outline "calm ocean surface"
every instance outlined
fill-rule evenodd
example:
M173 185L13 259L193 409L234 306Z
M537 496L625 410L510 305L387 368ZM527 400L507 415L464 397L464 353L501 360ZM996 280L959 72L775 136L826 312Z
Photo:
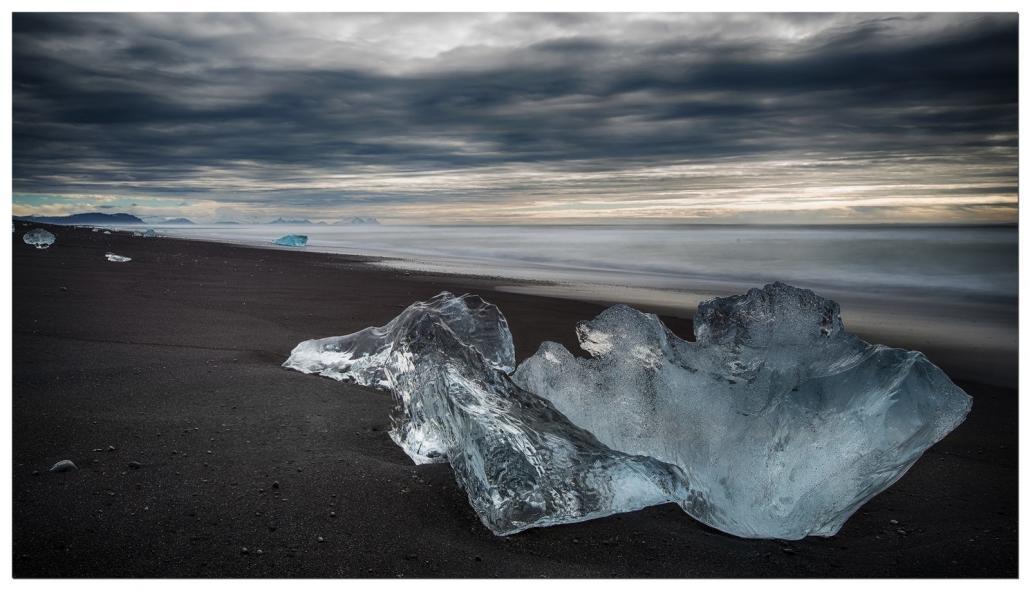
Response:
M989 382L1013 384L1018 376L1018 231L1017 227L835 226L828 227L675 225L661 226L417 226L219 225L155 226L162 235L279 248L270 242L290 232L310 236L306 250L388 258L379 264L390 267L501 278L500 290L612 303L621 302L665 313L691 313L701 299L739 293L775 280L810 289L839 302L847 326L882 343L922 350L937 348L967 366L966 376Z
M554 281L597 281L603 284L670 289L692 289L698 282L750 287L777 280L816 289L892 292L940 297L972 295L1004 299L1018 296L1018 230L1014 227L854 227L701 226L438 226L202 225L161 227L167 235L261 245L290 232L309 235L308 250L400 258L394 265L505 277Z

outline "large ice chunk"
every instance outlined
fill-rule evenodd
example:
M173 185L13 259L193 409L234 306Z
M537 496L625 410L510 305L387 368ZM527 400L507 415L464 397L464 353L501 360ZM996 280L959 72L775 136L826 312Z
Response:
M844 330L836 303L779 283L743 295L702 302L695 317L696 343L677 339L655 316L617 305L577 327L580 344L592 357L579 359L557 343L545 343L510 376L516 356L506 320L497 308L472 295L458 297L445 293L409 307L386 326L299 344L283 366L393 391L395 403L391 436L416 463L448 460L481 520L498 535L533 527L582 520L674 500L703 523L739 536L796 539L809 535L832 535L865 502L900 478L924 451L963 421L972 400L921 354L866 343Z
M971 399L921 353L868 344L845 331L837 304L804 290L778 283L740 295L703 302L694 318L696 344L676 338L655 316L618 305L577 326L578 339L591 358L577 358L559 344L546 343L514 373L514 383L549 400L560 411L612 449L649 456L678 466L685 472L693 498L682 506L690 515L709 525L737 536L797 539L809 535L832 536L861 505L899 479L928 448L961 423L971 407Z
M275 244L294 247L305 246L309 238L305 235L290 234L281 237L274 241Z
M588 432L572 424L548 402L514 385L507 374L514 368L514 347L505 318L496 307L473 295L455 296L444 292L427 301L413 304L385 326L365 329L352 335L301 342L283 366L306 372L391 390L396 401L391 436L417 464L447 460L480 520L496 534L510 534L527 528L589 519L690 497L679 469L648 457L634 456L608 449Z
M52 245L55 241L55 235L44 229L40 228L36 228L24 234L23 239L24 243L35 246L38 249L45 249Z

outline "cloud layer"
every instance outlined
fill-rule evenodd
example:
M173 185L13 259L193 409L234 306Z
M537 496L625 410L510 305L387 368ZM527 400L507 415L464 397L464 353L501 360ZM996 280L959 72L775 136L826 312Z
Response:
M483 221L526 222L589 219L803 222L868 221L1016 221L1018 155L1017 20L1016 15L478 14L208 14L16 14L14 18L14 212L72 211L119 204L153 214L189 214L201 218L304 216L323 220L362 212L398 221Z

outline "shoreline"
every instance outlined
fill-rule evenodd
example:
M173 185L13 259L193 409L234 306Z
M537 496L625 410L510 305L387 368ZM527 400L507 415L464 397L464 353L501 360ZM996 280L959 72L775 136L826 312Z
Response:
M520 362L548 339L576 351L575 323L595 316L604 306L573 300L493 290L498 280L383 270L358 257L165 238L150 239L57 227L57 244L45 251L22 244L20 223L14 236L13 553L15 577L893 577L1007 577L1017 575L1018 415L1016 390L955 379L975 400L968 420L926 454L895 485L863 506L835 537L788 542L740 539L704 527L671 504L580 523L534 529L508 537L494 537L479 523L446 465L414 465L389 438L389 395L284 369L279 366L298 342L384 324L406 306L441 291L478 292L501 309L509 321ZM663 315L662 320L681 337L693 333L690 319ZM47 473L50 464L71 458L80 470L65 474ZM106 262L107 250L133 258L129 263Z
M839 301L847 328L869 342L923 352L955 380L969 380L1002 387L1018 387L1018 321L1012 326L1012 313L1018 314L1018 304L982 300L969 303L950 302L930 305L908 293L846 294L838 290L816 290L816 294ZM365 255L241 242L215 240L202 237L162 236L158 238L256 249L331 256L400 274L413 280L453 281L487 289L492 293L503 292L538 297L565 299L605 307L621 303L664 317L692 318L698 303L707 299L741 294L750 288L761 288L764 283L741 287L734 283L697 280L690 290L670 289L482 274L474 274L444 265L390 256ZM969 317L968 309L991 310L980 317ZM693 339L692 329L688 334L677 333L682 337Z

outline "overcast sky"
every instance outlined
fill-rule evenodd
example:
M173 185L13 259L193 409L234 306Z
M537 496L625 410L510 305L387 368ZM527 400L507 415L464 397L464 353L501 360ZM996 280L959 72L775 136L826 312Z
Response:
M478 14L210 14L17 14L14 18L14 214L57 214L98 210L225 220L263 220L283 216L328 220L354 215L373 215L392 222L548 222L586 220L756 222L1016 222L1018 153L1017 22L1016 15Z

